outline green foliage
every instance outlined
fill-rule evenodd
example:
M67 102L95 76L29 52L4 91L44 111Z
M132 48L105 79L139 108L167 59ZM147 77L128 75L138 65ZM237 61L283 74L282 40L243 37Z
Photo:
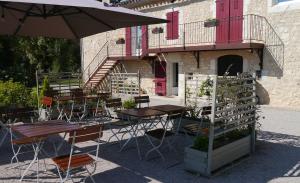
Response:
M213 80L209 78L204 81L202 83L200 87L198 95L199 97L206 96L211 96L213 85Z
M74 72L80 70L80 50L78 42L74 42L69 40L63 39L41 38L16 37L0 36L0 80L6 81L10 80L17 81L23 83L27 86L31 86L31 87L35 85L35 71L37 70L45 72Z
M18 82L14 82L11 80L5 82L1 81L0 82L0 106L21 106L25 107L29 106L33 106L33 99L31 95L31 91L24 85Z
M42 90L41 88L40 97L41 99L42 97L47 95L47 92L51 91L51 88L49 82L48 77L45 77L43 81Z
M204 136L199 136L195 138L194 143L192 148L193 148L200 151L208 151L209 140L208 137Z
M123 103L123 107L126 109L131 109L136 107L136 104L134 100L132 99L128 99L130 100L125 100Z

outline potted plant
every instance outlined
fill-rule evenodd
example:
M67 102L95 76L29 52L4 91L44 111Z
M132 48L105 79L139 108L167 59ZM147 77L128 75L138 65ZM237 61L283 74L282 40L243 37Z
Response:
M125 39L124 38L120 38L116 40L116 44L125 44Z
M212 170L216 170L233 161L250 153L251 142L250 133L249 129L245 128L238 129L231 132L223 136L214 139L212 155L211 154L212 159L211 166L212 166ZM208 158L208 152L209 138L206 136L199 136L195 138L193 145L185 148L184 163L184 168L188 171L199 173L205 175L207 174Z
M207 19L204 23L204 27L214 27L219 25L219 20L214 18L212 19Z
M125 100L123 103L123 108L128 109L136 108L136 104L134 100L132 99L127 99L129 100Z
M152 33L155 34L163 33L163 28L161 27L156 27L152 29Z

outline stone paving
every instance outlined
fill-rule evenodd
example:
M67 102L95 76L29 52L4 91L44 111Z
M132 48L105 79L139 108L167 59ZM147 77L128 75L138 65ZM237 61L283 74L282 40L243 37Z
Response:
M149 182L182 183L186 182L191 183L268 183L300 183L300 112L277 109L266 107L262 107L262 116L266 117L260 120L261 128L255 154L230 169L223 172L209 179L184 171L183 166L183 150L185 142L183 138L178 139L177 148L177 152L167 151L163 151L167 160L163 163L159 158L150 158L150 160L139 160L136 149L130 147L122 152L119 152L119 145L112 143L102 143L100 147L100 158L94 178L98 182L119 183L145 183ZM12 155L9 143L8 142L0 148L0 182L17 182L20 177L20 170L11 168L17 164L10 165L10 159ZM50 158L46 158L46 172L42 160L40 166L40 182L60 182ZM91 142L77 147L77 150L83 151L95 149L95 144ZM36 178L33 173L35 168L29 174L23 182L36 182ZM143 139L139 139L142 145L141 149L143 154L151 147ZM22 156L27 164L32 157L32 154ZM45 149L48 153L53 152L52 146L46 144ZM103 140L106 141L110 133L105 131ZM51 141L59 141L61 137L55 137ZM82 177L78 177L73 180L80 182ZM64 146L65 152L60 153L67 153L68 145Z

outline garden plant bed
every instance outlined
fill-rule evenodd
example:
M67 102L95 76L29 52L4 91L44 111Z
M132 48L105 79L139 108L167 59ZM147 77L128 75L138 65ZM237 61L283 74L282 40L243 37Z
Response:
M220 169L220 168L225 166L242 157L251 153L251 136L249 135L247 136L232 142L228 141L226 145L223 145L227 142L219 143L215 143L216 145L214 147L212 154L212 160L211 171L214 171ZM207 175L208 157L208 153L204 151L200 151L191 147L186 147L185 150L184 162L185 168L186 170L204 175Z

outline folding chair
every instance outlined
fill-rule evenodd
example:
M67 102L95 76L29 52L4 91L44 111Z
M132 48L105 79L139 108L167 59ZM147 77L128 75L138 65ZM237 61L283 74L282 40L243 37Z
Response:
M48 120L52 119L52 112L53 112L52 108L53 102L53 98L51 97L44 96L41 101L41 108L44 109L45 109L46 115L44 120ZM42 116L41 112L42 112L40 109L39 118L40 119L44 118L40 116Z
M130 121L127 120L125 121L123 116L120 117L118 113L119 110L122 110L122 103L121 98L118 98L114 99L107 99L105 102L105 107L106 115L110 121L108 124L108 125L110 129L113 134L108 140L109 143L114 136L120 144L120 148L121 146L121 140L123 140L124 136L129 133L130 134L131 129L132 129L130 125ZM118 137L119 134L122 134L121 138Z
M138 106L140 109L142 106L142 104L146 104L146 107L150 107L149 106L150 101L149 96L138 96L134 97L135 104L136 103Z
M82 182L85 182L87 178L89 178L95 183L95 181L92 176L96 170L97 163L99 158L99 153L100 139L103 135L103 125L92 125L94 126L90 126L84 127L78 130L72 132L71 131L70 136L68 141L71 145L70 155L59 156L54 158L52 158L52 160L56 166L60 178L60 182L64 182L70 179L72 180L72 174L75 174L77 169L78 170L84 167L88 175ZM87 142L88 141L95 141L97 142L96 151L96 159L94 159L89 153L91 152L83 153L74 153L75 144ZM93 170L91 171L90 172L86 166L93 165Z
M172 129L172 125L178 122L175 121L179 121L179 124L181 120L184 112L182 110L181 112L170 114L165 118L167 119L161 119L161 124L162 128L160 128L148 131L145 132L145 135L152 147L146 154L146 160L152 152L157 152L163 161L165 161L165 159L163 155L160 151L159 149L161 148L164 142L166 142L170 150L172 150L176 151L174 147L172 147L172 142L174 142L170 139L176 135L176 132ZM157 143L154 142L156 141Z
M209 121L210 118L208 117L211 115L212 107L210 106L203 106L200 114L201 118L201 121L198 123L194 123L188 124L184 126L183 127L184 132L187 138L188 135L196 136L203 135L207 135L208 132L205 129L209 128L209 123L206 122Z

